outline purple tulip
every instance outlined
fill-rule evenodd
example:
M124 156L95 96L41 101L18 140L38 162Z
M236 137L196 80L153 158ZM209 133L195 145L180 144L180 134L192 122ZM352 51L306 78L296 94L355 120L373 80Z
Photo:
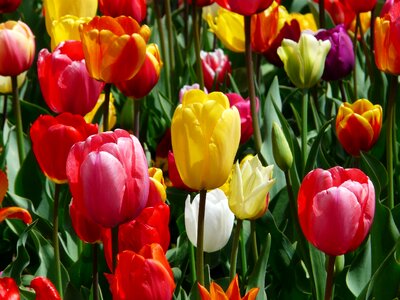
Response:
M331 48L327 56L325 64L324 72L321 78L327 81L338 80L343 78L349 74L354 69L355 61L353 46L351 39L347 33L343 23L333 28L328 30L321 30L316 33L316 38L320 40L329 40L331 43Z

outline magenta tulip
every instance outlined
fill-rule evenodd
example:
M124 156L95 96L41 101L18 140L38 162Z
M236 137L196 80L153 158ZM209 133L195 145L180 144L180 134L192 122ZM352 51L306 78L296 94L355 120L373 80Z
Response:
M326 254L336 256L341 255L354 250L360 245L367 235L372 224L375 210L375 192L373 184L368 177L360 169L344 169L341 167L335 167L327 170L316 169L308 173L303 180L298 195L298 211L299 221L303 232L308 241Z
M130 221L139 215L145 206L148 198L149 188L149 180L147 162L143 149L138 139L124 130L118 129L113 132L105 132L91 136L86 141L75 144L70 151L67 162L67 175L74 201L82 201L88 215L96 224L108 228Z

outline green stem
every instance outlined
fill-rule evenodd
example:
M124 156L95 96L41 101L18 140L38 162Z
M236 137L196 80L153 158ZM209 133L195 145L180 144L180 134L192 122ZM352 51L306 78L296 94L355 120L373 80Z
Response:
M330 255L329 256L328 260L327 275L325 291L325 295L324 299L327 300L331 300L332 298L333 285L334 269L336 256Z
M244 232L242 229L240 232L240 251L241 255L242 273L242 277L245 278L248 268L247 263L246 246Z
M172 77L174 74L174 65L175 67L174 55L175 51L174 51L173 30L172 18L171 11L171 1L169 0L165 0L165 12L166 22L168 34L169 57L170 71L171 72L170 76Z
M16 124L17 143L19 160L20 165L22 165L25 156L24 141L23 130L22 119L18 87L17 80L17 76L11 76L12 85L13 101L13 107L15 116Z
M325 0L319 0L319 28L325 28Z
M103 132L105 132L109 130L109 106L111 89L111 85L110 83L106 83L104 87L105 96L103 106Z
M358 21L360 25L359 27L361 39L361 43L362 49L366 58L366 63L368 74L371 79L372 82L374 78L374 74L371 59L371 53L372 52L368 51L368 47L365 40L364 35L363 29L361 25L361 20ZM357 18L360 18L360 14L357 14Z
M360 26L360 19L358 16L356 19L355 31L354 34L353 45L354 49L355 65L353 73L353 85L354 93L353 97L355 101L358 97L357 84L357 44L357 38L358 30Z
M376 6L374 6L374 7L371 11L370 28L370 49L373 50L374 48L374 38L375 20L376 10Z
M196 0L192 0L192 15L194 30L194 41L196 60L196 64L197 80L200 86L200 90L204 90L204 80L200 53L201 49L200 44L200 31L198 17L198 10L196 4Z
M307 148L307 144L308 124L308 95L307 90L303 90L302 109L302 120L301 135L302 155L302 159L303 173L305 170L308 153Z
M93 298L94 300L98 300L99 298L98 279L98 243L94 243L93 245L92 243L92 276L93 294Z
M251 222L251 237L250 235L252 248L253 261L256 263L258 260L259 255L258 252L258 248L256 232L256 222L257 221L253 220Z
M239 219L237 219L237 223L235 228L235 232L233 238L231 253L230 260L230 282L233 280L236 274L237 257L239 245L240 234L242 226L243 220Z
M53 241L55 266L56 282L55 282L57 290L58 290L62 298L63 294L63 290L61 274L61 268L60 255L58 235L59 216L58 212L59 208L59 202L61 185L59 184L55 184L54 204L53 207Z
M193 245L190 242L190 256L191 274L192 281L193 285L195 283L197 279L196 272L196 264L195 253Z
M119 224L111 229L112 245L112 260L113 264L112 269L113 273L114 273L117 266L117 257L119 250L118 236L119 228Z
M133 132L135 136L139 139L140 129L140 115L141 103L141 99L132 99L134 103L133 108Z
M5 124L7 117L7 95L5 95L7 94L3 95L3 112L2 119L0 127L2 129L4 129Z
M185 48L186 52L189 48L189 10L189 6L188 0L185 0L183 1L184 5L184 14L183 18L184 22L184 34Z
M344 87L343 80L339 80L338 82L341 95L342 99L343 102L347 102L347 95Z
M196 270L198 283L199 283L204 286L204 252L203 248L204 240L204 221L205 213L206 197L207 191L205 190L201 190L200 193L200 199L198 217L197 239L196 258Z
M388 190L387 205L391 210L394 206L394 177L393 156L394 140L393 140L395 124L396 97L398 86L398 77L393 75L392 74L390 81L390 88L388 102L387 106L386 133L386 153L387 159L388 181Z
M260 129L258 119L256 97L254 81L254 75L252 54L251 43L251 16L244 16L245 30L245 48L246 70L247 74L249 95L251 108L253 131L255 146L256 154L259 154L260 159L264 159L261 154L262 141Z

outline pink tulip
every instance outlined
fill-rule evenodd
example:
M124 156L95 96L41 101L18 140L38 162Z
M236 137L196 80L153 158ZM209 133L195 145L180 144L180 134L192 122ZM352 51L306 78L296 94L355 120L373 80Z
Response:
M225 55L222 49L217 49L213 52L200 51L203 73L205 87L209 90L220 90L221 87L229 82L229 77L228 75L231 71L231 64L229 60L227 55Z
M303 180L298 195L298 214L301 227L306 238L317 248L327 254L336 256L344 254L357 248L365 238L368 233L373 221L375 206L375 193L373 184L365 174L360 169L344 169L341 167L335 167L327 170L316 169L308 173Z
M86 141L75 144L70 151L67 161L67 175L74 201L82 201L88 215L94 222L103 227L110 228L131 220L138 216L145 206L148 198L149 188L149 182L147 162L143 149L138 139L124 130L118 129L113 132L105 132L91 136Z

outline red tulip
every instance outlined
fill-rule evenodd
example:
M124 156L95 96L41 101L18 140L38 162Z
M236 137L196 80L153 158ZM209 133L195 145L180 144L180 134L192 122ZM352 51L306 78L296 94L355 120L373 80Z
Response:
M0 14L4 13L8 13L13 12L18 8L21 3L21 0L0 0Z
M51 54L47 49L42 49L39 53L37 65L38 69L38 77L43 97L50 109L56 113L69 112L75 114L85 115L93 109L103 88L104 84L90 77L86 68L81 41L69 41L61 42Z
M182 180L177 168L175 161L174 155L172 151L169 151L168 156L168 175L173 187L177 188L178 189L182 189L191 192L195 191L194 190L188 187Z
M344 24L346 29L348 30L356 16L355 12L354 12L347 1L339 0L325 0L325 10L328 12L332 19L335 25ZM314 0L314 2L319 3L319 0Z
M30 68L34 59L35 51L35 41L33 33L27 25L20 21L9 21L0 24L0 76L17 76Z
M9 277L1 277L0 280L0 299L9 300L19 300L20 298L19 290L17 285L14 279Z
M336 256L344 254L357 248L365 238L368 233L373 221L375 206L375 193L373 184L365 174L359 169L344 169L341 167L335 167L328 170L316 169L308 173L303 180L298 193L298 214L301 227L304 234L308 241L326 254Z
M346 2L352 9L356 14L364 12L368 12L372 10L375 6L377 2L377 0L343 0L343 2Z
M113 132L105 132L91 136L83 142L77 143L72 147L67 160L67 176L74 201L82 201L88 215L91 220L103 227L110 228L129 221L137 217L146 205L149 189L149 182L147 162L143 149L138 139L124 130L118 129Z
M134 252L139 252L142 247L148 244L156 243L160 245L165 253L168 249L170 242L169 222L170 216L170 211L169 206L164 203L161 203L153 207L146 207L137 218L127 223L122 224L119 228L118 237L118 253L126 250L130 250ZM112 265L111 236L111 229L108 229L103 232L102 240L104 245L105 256L110 269Z
M161 139L156 148L156 166L164 171L168 171L168 162L167 164L168 158L168 154L169 152L172 148L171 133L170 128L167 128L167 129Z
M152 90L159 80L160 72L163 63L162 63L159 52L157 44L149 44L146 49L146 57L144 62L138 73L132 78L126 81L121 81L116 84L117 88L126 96L135 98L137 99L145 97Z
M219 90L224 84L226 85L229 81L229 76L228 76L231 72L231 64L227 55L225 55L222 49L217 49L212 52L208 52L202 51L200 52L203 74L205 87L210 91L215 90Z
M146 0L99 0L99 8L102 14L107 16L116 17L123 15L131 17L140 23L144 20L146 16L147 10Z
M41 169L48 178L57 183L63 183L67 182L67 177L65 168L68 154L72 146L77 142L85 140L90 135L97 133L97 125L86 123L82 116L78 115L73 115L69 113L64 113L56 117L45 115L40 116L33 124L30 130L30 134L32 141L34 153Z
M166 258L163 249L157 244L145 245L138 253L127 250L118 254L117 261L117 266L114 274L107 275L113 297L114 300L151 300L155 299L160 300L168 300L172 299L173 293L175 286L173 274Z
M273 0L251 0L247 1L239 0L216 0L217 4L224 8L236 13L247 16L255 14L265 10L266 9L273 3Z
M61 298L58 292L53 284L48 278L42 277L36 277L30 282L30 287L34 289L36 294L35 300L60 300Z
M196 0L196 6L198 7L202 7L210 5L216 1L214 0ZM193 1L192 0L188 0L188 4L192 4Z

